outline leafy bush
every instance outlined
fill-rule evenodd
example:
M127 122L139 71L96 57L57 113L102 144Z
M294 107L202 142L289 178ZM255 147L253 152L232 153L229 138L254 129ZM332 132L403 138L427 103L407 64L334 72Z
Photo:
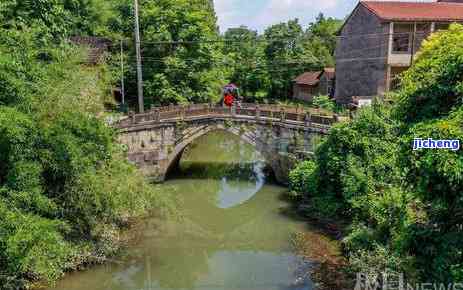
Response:
M312 102L314 106L318 108L323 109L330 111L334 111L336 107L336 103L328 96L324 95L320 95L314 97Z
M289 175L290 187L290 195L294 197L301 197L302 193L309 195L309 196L315 193L317 189L316 186L316 175L315 177L316 166L315 162L311 161L304 161L299 164L295 169L291 171Z
M364 205L364 201L368 198L368 194L384 188L398 178L398 172L395 161L397 157L398 147L394 133L397 125L389 116L389 110L381 104L377 104L371 107L361 109L352 122L339 124L332 128L330 134L317 150L316 157L318 168L318 189L327 194L338 198L342 212L333 212L332 214L343 214L351 217L353 211L365 213L367 209Z
M406 177L408 183L413 188L415 196L428 206L421 208L422 213L425 217L416 227L413 238L413 246L419 259L418 261L425 274L441 281L449 281L457 279L463 268L461 264L461 254L463 250L463 238L461 225L463 224L463 194L463 156L462 151L440 150L422 150L410 152L412 138L433 138L437 140L463 140L463 112L461 108L448 117L416 124L409 129L410 133L403 137L402 163L404 167L408 169ZM456 273L454 277L448 273Z
M436 118L447 115L454 107L462 105L463 97L463 25L454 24L450 26L449 31L443 32L438 32L432 35L424 42L416 60L413 66L404 75L401 82L401 88L398 93L396 111L398 117L408 123L413 123L432 118Z
M37 280L54 281L62 275L63 271L63 266L69 258L73 248L69 243L65 241L63 234L66 229L66 224L60 221L43 218L33 214L27 214L15 208L5 200L0 199L0 235L1 263L3 274L8 273L13 277L17 276L19 278L22 274L26 278L37 281Z

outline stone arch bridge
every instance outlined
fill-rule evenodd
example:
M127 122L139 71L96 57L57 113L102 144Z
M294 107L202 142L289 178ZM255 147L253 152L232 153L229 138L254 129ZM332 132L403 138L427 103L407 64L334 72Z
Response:
M177 164L185 148L196 139L214 130L223 130L238 136L255 147L258 152L265 158L279 182L286 183L288 172L295 160L303 155L308 154L313 150L314 145L321 136L326 134L333 123L338 121L338 117L319 110L305 110L300 107L288 107L272 105L243 104L239 107L228 108L211 104L195 104L197 105L157 107L143 114L137 114L129 113L128 117L119 121L116 126L119 130L119 142L127 147L128 158L140 168L144 174L156 181L163 181L171 168Z

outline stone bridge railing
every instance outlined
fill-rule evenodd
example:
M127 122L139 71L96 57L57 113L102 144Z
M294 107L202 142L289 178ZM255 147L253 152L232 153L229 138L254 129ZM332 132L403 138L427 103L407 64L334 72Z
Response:
M230 108L214 104L201 104L154 107L146 113L140 114L136 114L130 112L128 118L122 119L117 123L117 127L121 129L127 128L145 123L164 123L182 121L195 120L203 118L241 118L281 122L291 124L295 124L310 127L317 127L327 129L333 124L339 121L339 117L335 114L331 114L323 110L313 109L305 109L302 107L244 103L239 106L235 106Z

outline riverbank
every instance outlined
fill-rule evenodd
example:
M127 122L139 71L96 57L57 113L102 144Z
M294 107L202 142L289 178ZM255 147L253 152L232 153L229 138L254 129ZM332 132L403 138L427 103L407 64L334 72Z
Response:
M307 274L316 286L316 290L352 290L354 285L353 279L349 272L349 265L343 251L342 240L348 224L339 221L323 219L316 215L311 215L307 208L301 208L294 198L289 192L285 192L280 198L291 204L289 208L285 209L286 214L290 215L293 219L297 219L305 222L307 230L297 232L292 235L291 242L294 252L308 261L312 265L309 269Z
M317 290L349 290L353 289L352 285L352 281L347 271L348 263L342 253L341 245L339 241L329 236L330 235L322 230L315 229L309 232L299 232L293 235L292 242L296 253L312 263L309 275L311 279L315 284Z

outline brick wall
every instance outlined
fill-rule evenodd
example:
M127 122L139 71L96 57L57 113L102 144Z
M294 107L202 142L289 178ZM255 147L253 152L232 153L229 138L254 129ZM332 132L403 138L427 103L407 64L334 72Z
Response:
M380 95L386 90L387 63L387 59L389 40L389 24L380 22L378 18L367 9L360 4L348 20L342 30L337 44L336 53L336 84L335 98L338 103L349 104L352 96L375 96Z

